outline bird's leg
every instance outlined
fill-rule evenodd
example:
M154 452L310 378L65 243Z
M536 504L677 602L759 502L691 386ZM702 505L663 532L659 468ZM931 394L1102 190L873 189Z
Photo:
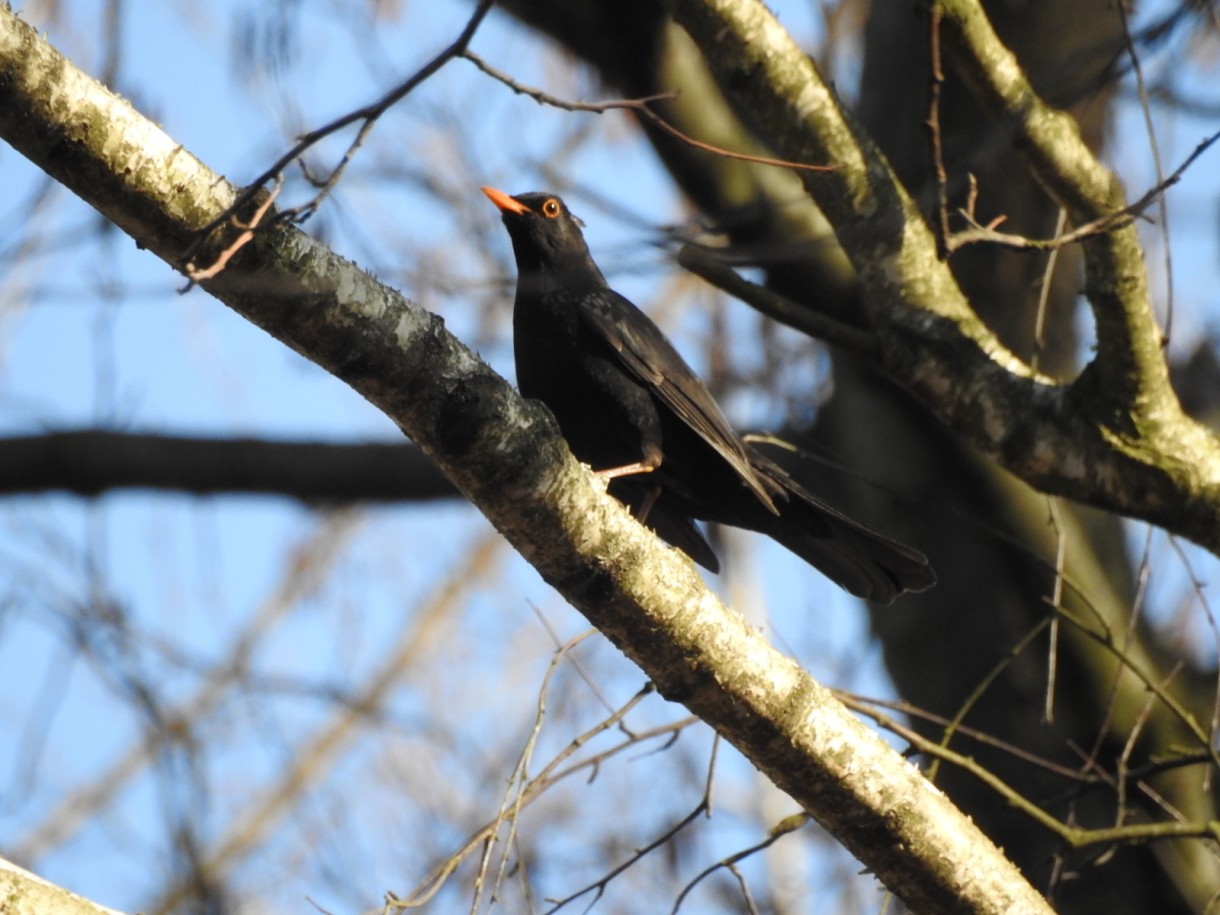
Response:
M653 443L649 443L644 446L644 458L640 461L617 467L594 471L599 476L610 481L618 477L650 473L658 469L662 463L662 455L659 446Z
M649 515L652 509L655 505L662 491L662 487L658 484L649 489L635 514L637 521L642 524L646 522Z

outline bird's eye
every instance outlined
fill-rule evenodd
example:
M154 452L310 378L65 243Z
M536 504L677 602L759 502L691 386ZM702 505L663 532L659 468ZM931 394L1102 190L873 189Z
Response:
M547 219L554 219L560 215L560 205L557 199L553 198L548 198L542 205L541 212Z

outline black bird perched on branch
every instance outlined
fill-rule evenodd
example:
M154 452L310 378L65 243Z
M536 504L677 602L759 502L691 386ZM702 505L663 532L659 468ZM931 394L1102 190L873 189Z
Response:
M720 564L694 522L694 518L754 530L771 536L853 595L886 604L905 591L923 591L936 581L922 553L879 535L820 500L734 432L710 393L650 318L609 286L591 257L576 219L559 197L548 193L510 195L486 186L483 191L499 209L511 238L519 274L513 321L517 377L521 395L542 401L552 411L574 455L609 480L609 490L660 536L715 573Z

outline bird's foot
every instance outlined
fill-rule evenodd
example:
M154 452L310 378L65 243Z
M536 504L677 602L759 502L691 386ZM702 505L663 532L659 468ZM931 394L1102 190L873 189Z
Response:
M614 479L618 477L655 472L660 462L648 461L642 461L622 466L595 471L596 475L608 480Z

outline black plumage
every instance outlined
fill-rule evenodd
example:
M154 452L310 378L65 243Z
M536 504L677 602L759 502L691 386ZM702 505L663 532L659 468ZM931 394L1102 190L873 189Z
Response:
M714 572L719 562L693 520L712 521L765 533L787 547L852 594L886 604L905 591L922 591L936 579L923 554L868 529L814 496L735 433L708 390L650 318L609 286L591 257L577 221L560 198L547 192L511 196L487 186L482 190L500 210L513 245L519 275L513 320L515 362L520 393L548 405L575 456L609 479L609 490L660 536Z

